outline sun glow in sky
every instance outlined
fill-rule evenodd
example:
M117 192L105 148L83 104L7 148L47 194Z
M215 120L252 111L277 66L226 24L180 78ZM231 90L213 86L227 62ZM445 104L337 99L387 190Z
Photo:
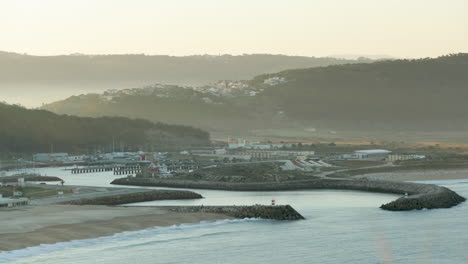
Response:
M449 53L468 52L468 1L463 0L290 0L59 0L0 0L0 50L41 55L78 53L95 54L129 53L164 54L172 55L266 53L311 56L324 56L336 54L384 54L399 57L432 57Z

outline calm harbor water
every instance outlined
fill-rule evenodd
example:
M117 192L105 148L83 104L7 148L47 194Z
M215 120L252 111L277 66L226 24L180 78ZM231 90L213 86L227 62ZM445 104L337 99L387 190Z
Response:
M189 201L165 201L134 204L135 206L152 205L202 204L207 205L257 204L268 204L273 198L280 204L290 204L308 219L301 221L287 222L254 219L232 220L149 229L133 232L126 232L103 238L74 241L36 247L9 252L0 253L0 263L209 263L423 263L468 263L468 204L464 203L454 208L403 212L390 212L381 210L377 207L397 197L393 195L346 191L241 192L233 192L202 190L195 190L203 195L205 199ZM57 167L43 172L64 178L67 184L107 186L115 176L108 173L73 175ZM468 182L463 180L434 182L453 189L463 196L468 197Z

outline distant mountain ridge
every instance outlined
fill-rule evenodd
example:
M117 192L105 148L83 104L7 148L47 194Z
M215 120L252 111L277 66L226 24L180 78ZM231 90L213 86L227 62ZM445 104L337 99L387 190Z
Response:
M326 57L354 60L358 59L365 60L363 59L378 60L389 60L398 59L398 58L393 56L382 54L333 54Z
M246 92L235 96L216 93L209 89L203 91L178 87L167 89L168 95L162 96L160 90L147 90L146 94L132 93L119 95L108 102L104 95L92 94L72 97L43 107L55 112L88 116L113 115L144 118L149 120L191 125L212 131L241 131L259 129L325 127L343 130L361 131L365 130L380 131L462 131L468 128L468 105L465 100L468 96L468 54L453 54L433 59L378 61L373 63L350 64L282 71L277 73L260 75L245 83L248 87ZM231 88L220 86L223 91Z
M52 56L34 56L14 53L0 52L0 100L32 107L39 107L44 103L48 103L66 98L72 95L87 93L99 93L105 90L115 88L120 89L138 87L155 83L197 86L204 85L220 80L248 80L260 74L276 72L289 69L315 67L347 63L372 62L368 60L352 60L263 54L241 55L237 56L225 55L216 56L206 55L199 55L178 57L174 56L136 54L122 55L85 55L79 54Z
M351 60L323 57L325 58L262 54L241 55L237 56L227 55L214 56L210 55L177 56L133 54L125 55L85 55L80 54L49 56L35 56L5 52L0 52L0 83L22 83L47 81L49 83L75 83L83 85L88 82L97 82L110 83L123 82L128 83L135 82L140 84L161 83L166 83L182 85L201 85L223 79L230 80L241 80L250 79L259 74L276 72L288 69L315 67L351 63L366 62L368 61Z

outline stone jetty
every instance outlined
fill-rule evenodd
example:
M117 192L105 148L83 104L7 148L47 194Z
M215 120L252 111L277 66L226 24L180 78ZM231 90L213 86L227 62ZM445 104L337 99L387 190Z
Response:
M171 211L183 213L212 213L221 214L241 219L246 218L258 218L278 220L297 220L304 219L304 217L289 205L268 206L260 205L254 205L252 206L157 206L155 207ZM73 200L60 203L62 204L79 205L108 205L110 206L147 201L162 200L195 199L203 198L200 194L189 191L163 190L153 190L149 191L129 193L118 195Z
M91 198L77 199L69 201L63 202L60 204L83 205L116 205L149 201L162 200L170 200L193 199L199 199L204 197L197 193L189 191L165 190L151 190L149 191L143 191L127 193L115 195L104 196Z
M113 181L112 184L125 185L152 186L182 188L201 189L210 189L234 191L285 191L292 190L325 189L354 190L384 193L400 194L404 196L380 207L385 210L397 211L404 210L447 208L457 205L466 199L447 188L431 184L424 184L404 182L384 181L377 180L353 179L326 179L299 181L262 183L235 183L213 182L202 182L179 180L146 179L138 178L121 178Z
M172 211L186 213L193 213L197 212L206 213L214 213L221 214L241 219L246 218L258 218L278 220L300 220L305 218L293 208L289 205L278 205L274 206L256 205L250 206L176 206L160 207Z

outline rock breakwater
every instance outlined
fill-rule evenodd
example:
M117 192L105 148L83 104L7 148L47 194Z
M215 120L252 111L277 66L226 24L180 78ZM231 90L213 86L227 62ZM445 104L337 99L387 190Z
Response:
M168 210L177 212L188 213L200 212L205 213L213 213L222 214L236 218L258 218L278 220L300 220L305 218L293 208L289 205L266 206L262 205L254 205L252 206L187 206L167 207Z
M210 189L234 191L282 191L295 190L318 189L329 189L354 190L374 192L400 194L405 196L389 203L381 206L382 209L394 211L421 209L449 208L465 201L465 198L447 188L431 184L422 184L405 182L383 181L378 180L352 179L327 179L285 182L259 183L234 183L212 182L181 181L171 180L131 178L121 178L113 181L112 184L125 185L150 186L201 189Z
M128 193L116 195L112 195L101 197L71 200L71 201L64 202L61 204L82 205L116 205L141 202L159 200L169 200L192 199L197 199L204 198L199 194L194 192L188 191L164 190L153 190L149 191L144 191Z

